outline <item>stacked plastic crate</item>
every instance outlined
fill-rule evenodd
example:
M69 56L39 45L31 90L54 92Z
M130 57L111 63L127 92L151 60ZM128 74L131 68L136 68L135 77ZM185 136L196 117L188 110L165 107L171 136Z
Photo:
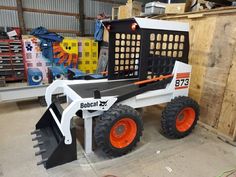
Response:
M91 39L85 38L81 39L79 39L79 62L78 66L79 70L80 70L85 73L91 74L96 72L97 68L98 60L98 43Z

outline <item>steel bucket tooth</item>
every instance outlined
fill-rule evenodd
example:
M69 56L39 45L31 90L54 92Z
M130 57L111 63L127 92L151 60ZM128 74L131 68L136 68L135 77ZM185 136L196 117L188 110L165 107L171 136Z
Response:
M55 121L51 114L50 110L51 108L60 121L63 110L60 105L59 103L52 103L50 106L36 125L36 130L30 134L37 136L31 140L39 142L33 147L35 148L39 147L39 151L34 154L37 155L41 155L42 159L42 161L38 162L37 165L39 165L43 164L46 169L50 168L70 162L74 160L77 160L76 139L76 133L75 128L71 128L72 142L72 144L68 145L67 146L64 142L64 138L65 139Z

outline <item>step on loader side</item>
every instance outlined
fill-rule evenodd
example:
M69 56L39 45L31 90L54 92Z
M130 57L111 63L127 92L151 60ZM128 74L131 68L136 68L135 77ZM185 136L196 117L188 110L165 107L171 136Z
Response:
M62 115L63 109L58 102L53 102L36 125L36 130L30 134L35 135L37 136L31 140L39 142L33 147L35 148L39 148L39 151L35 153L36 156L41 154L42 160L43 161L38 162L37 165L41 165L42 163L46 169L50 168L70 162L74 160L77 160L76 139L76 133L75 128L71 128L72 142L71 144L67 145L64 142L65 138L62 134L53 117L50 111L50 109L54 112L59 122L61 121L61 117Z

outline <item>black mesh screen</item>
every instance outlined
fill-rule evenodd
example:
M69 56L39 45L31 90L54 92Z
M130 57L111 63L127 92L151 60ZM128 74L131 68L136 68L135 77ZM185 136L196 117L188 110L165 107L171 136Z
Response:
M188 64L189 40L188 32L175 31L167 30L143 29L138 27L136 30L131 29L132 25L137 22L133 19L126 19L119 21L113 21L105 23L105 25L110 25L109 40L109 51L108 74L108 79L112 80L121 79L137 78L140 80L144 80L148 78L159 77L157 76L171 74L173 70L176 59L177 60Z
M182 32L168 31L161 31L157 30L159 31L153 31L148 33L148 38L147 40L149 43L146 59L148 60L147 67L147 78L151 78L161 76L159 75L164 75L171 74L173 70L174 66L176 60L181 61L187 63L188 61L188 37L187 33Z
M115 59L114 66L114 75L116 79L129 78L134 78L139 76L140 53L141 49L141 35L139 34L118 33L117 34L116 32L114 38L115 36L114 44L115 48L114 49L114 61Z

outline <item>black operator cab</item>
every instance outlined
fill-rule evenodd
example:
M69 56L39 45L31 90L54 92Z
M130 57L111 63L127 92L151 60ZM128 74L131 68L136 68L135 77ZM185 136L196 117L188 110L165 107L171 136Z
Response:
M176 59L177 60L188 64L189 44L189 25L185 23L151 19L143 18L133 18L129 19L110 21L104 21L103 23L105 27L109 32L109 50L108 73L108 79L111 80L135 78L142 80L151 79L163 75L167 75L172 73Z

